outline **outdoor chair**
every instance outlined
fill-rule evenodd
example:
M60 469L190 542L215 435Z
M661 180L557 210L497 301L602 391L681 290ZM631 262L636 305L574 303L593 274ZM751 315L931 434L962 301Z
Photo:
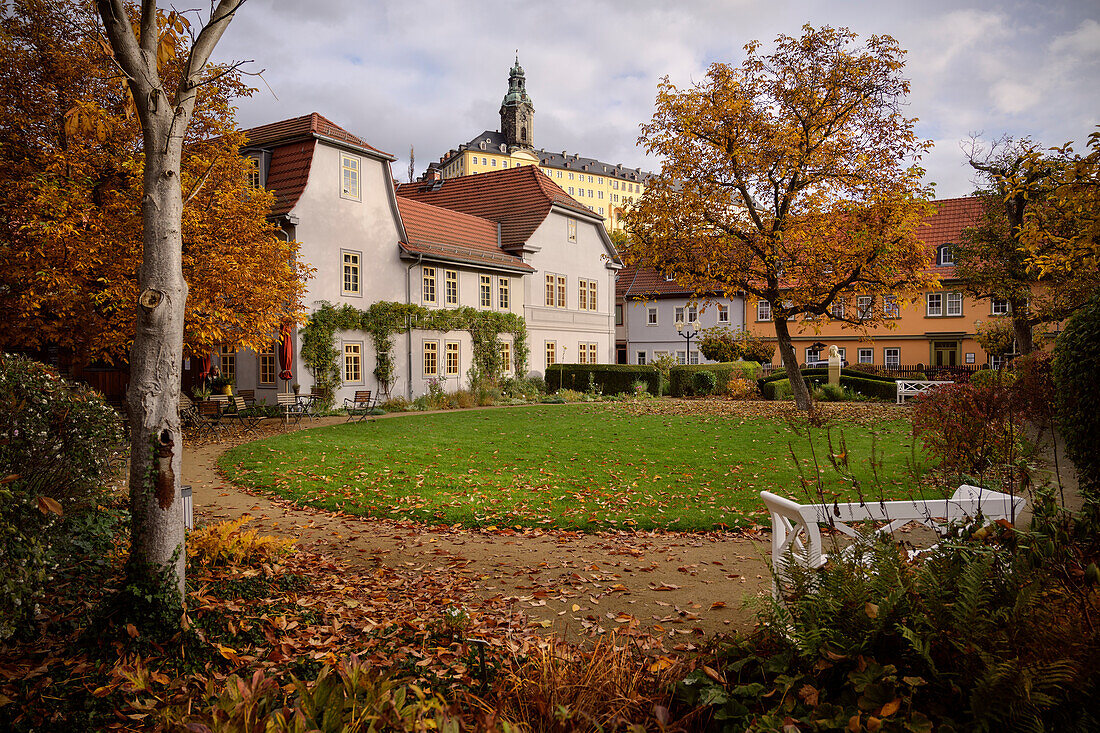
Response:
M209 433L214 439L219 439L219 432L228 430L222 421L223 413L223 406L220 401L212 400L200 402L198 408L199 421L197 426L200 434L205 434Z
M344 403L344 408L348 414L348 423L357 417L360 422L367 418L373 409L372 390L357 390L353 399L345 398Z
M293 418L294 425L298 425L305 411L305 407L299 399L297 395L289 393L277 393L277 403L283 413L284 419L284 427Z
M243 398L246 404L250 408L254 406L256 401L255 394L255 390L250 389L248 390L239 390L236 392L236 396Z
M234 407L234 412L229 414L235 419L243 431L257 435L259 434L257 427L262 419L262 414L253 406L248 405L246 399L239 395L231 399Z
M197 406L187 395L181 392L178 403L178 413L183 427L195 427L199 425L201 420Z

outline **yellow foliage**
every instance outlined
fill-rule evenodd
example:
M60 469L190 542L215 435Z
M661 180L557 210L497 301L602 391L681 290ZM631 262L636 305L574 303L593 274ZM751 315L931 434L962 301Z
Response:
M263 563L270 563L291 552L294 541L267 535L260 535L256 529L242 530L242 526L255 519L248 514L238 519L207 525L188 534L186 546L189 559L207 567L228 565L239 566L256 566Z

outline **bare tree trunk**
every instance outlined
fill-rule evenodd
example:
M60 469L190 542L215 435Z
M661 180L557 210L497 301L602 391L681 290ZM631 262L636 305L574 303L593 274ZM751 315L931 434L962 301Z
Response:
M1009 302L1012 314L1012 323L1014 335L1016 342L1016 354L1030 354L1034 349L1033 327L1028 311L1028 303L1026 299L1009 298Z
M184 527L180 487L182 440L177 408L179 393L187 286L182 273L182 246L181 223L183 207L180 174L183 141L209 56L243 0L219 0L207 23L194 38L177 90L170 96L163 87L158 65L160 41L156 0L142 0L137 35L124 0L97 0L97 7L118 66L126 77L143 130L144 173L143 182L143 257L139 275L138 311L130 364L131 374L127 397L132 434L130 484L132 518L131 577L139 581L153 581L166 570L183 600L185 588Z
M800 410L809 411L812 403L809 391L798 364L797 355L793 347L786 318L777 314L773 316L779 350L789 380L796 405Z

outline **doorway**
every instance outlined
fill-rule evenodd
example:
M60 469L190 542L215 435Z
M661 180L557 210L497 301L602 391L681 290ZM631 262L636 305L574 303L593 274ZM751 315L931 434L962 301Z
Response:
M934 341L932 345L933 349L933 362L936 367L953 367L959 365L960 361L959 356L959 343L956 341Z

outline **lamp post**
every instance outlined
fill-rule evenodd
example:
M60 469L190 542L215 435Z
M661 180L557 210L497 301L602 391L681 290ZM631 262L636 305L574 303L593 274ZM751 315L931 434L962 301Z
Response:
M690 363L690 343L693 338L699 334L699 326L698 321L690 321L685 330L685 324L681 319L675 323L678 334L687 341L685 356L685 363Z

